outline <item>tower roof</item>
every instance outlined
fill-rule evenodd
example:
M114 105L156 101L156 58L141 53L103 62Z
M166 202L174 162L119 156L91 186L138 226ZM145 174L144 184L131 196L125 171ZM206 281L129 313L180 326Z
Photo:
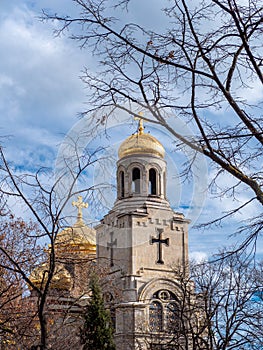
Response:
M164 158L165 152L163 145L154 137L152 135L144 133L144 127L141 118L139 124L138 132L128 137L120 146L118 153L119 158L121 158L132 155L148 154Z
M68 290L69 290L72 282L71 283L71 278L70 274L66 269L61 263L56 263L55 269L50 286L51 289ZM35 284L36 287L41 288L46 282L48 277L49 269L49 264L47 261L34 269L30 276L30 278L31 282Z
M73 226L65 229L58 234L56 240L55 244L55 248L60 251L63 251L79 253L85 252L86 254L91 253L96 254L96 245L95 230L85 225L78 225L78 222Z
M72 288L72 277L70 273L67 269L65 263L74 261L78 261L82 259L93 258L96 254L96 233L94 229L86 225L85 224L82 218L82 209L87 208L88 204L83 202L82 197L78 195L78 201L71 203L78 208L78 214L76 223L72 226L64 229L58 233L54 243L55 253L55 269L50 286L50 289L56 289L68 291ZM49 270L49 263L47 258L45 263L44 262L33 270L30 277L31 282L35 284L39 288L47 281ZM49 248L46 252L50 254L51 246Z
M72 205L78 208L78 214L76 223L71 227L66 228L60 232L58 234L56 238L55 245L57 252L79 253L92 254L96 254L96 234L94 229L87 226L85 224L82 217L82 209L88 207L87 203L83 202L82 196L78 196L78 201L73 201Z

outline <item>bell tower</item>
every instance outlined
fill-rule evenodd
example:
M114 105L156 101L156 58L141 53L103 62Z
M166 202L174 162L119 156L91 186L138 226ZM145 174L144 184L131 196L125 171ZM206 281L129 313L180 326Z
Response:
M128 207L136 209L141 206L144 206L146 202L150 205L157 205L163 207L169 208L169 205L166 199L166 161L164 160L165 150L159 141L149 134L145 134L142 122L140 119L138 132L130 137L121 144L118 152L119 160L117 163L117 187L118 189L117 200L113 209L121 210Z
M110 276L118 292L112 292L109 299L114 309L115 327L115 335L117 350L138 349L148 349L149 341L153 343L151 348L154 348L155 335L161 332L164 336L167 325L167 314L175 312L176 308L176 301L180 296L180 289L174 269L179 265L187 275L188 257L188 221L183 214L174 212L171 208L166 196L166 169L165 150L161 143L149 133L145 133L142 120L140 120L137 132L126 139L119 147L116 177L117 181L117 198L111 211L101 220L101 224L97 226L97 255L99 264L107 266L110 270Z

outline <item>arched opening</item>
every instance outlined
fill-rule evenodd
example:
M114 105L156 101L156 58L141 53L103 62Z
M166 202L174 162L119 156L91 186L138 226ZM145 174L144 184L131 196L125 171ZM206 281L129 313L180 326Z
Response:
M163 331L175 334L180 328L179 306L178 301L174 293L166 289L162 289L155 292L152 296L152 300L149 305L149 327L151 332L159 332Z
M132 192L135 193L140 193L140 169L136 167L137 168L133 168L132 173Z
M120 187L120 197L123 198L124 196L124 173L122 170L119 175Z
M162 185L162 192L166 198L166 173L164 172L163 177L162 179L164 179L161 181Z
M163 316L162 307L161 303L157 301L152 301L149 308L149 325L150 331L154 332L158 332L162 331L163 320Z
M157 193L157 177L156 170L152 168L149 171L149 194L152 195L156 195Z
M179 313L178 306L176 302L169 302L166 306L166 321L167 327L166 327L168 331L175 333L177 329L178 329L180 325L179 322Z

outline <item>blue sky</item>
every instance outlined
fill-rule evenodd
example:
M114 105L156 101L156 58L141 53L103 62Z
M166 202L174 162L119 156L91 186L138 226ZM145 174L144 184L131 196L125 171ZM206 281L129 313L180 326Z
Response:
M80 126L82 122L78 118L78 113L85 109L85 87L79 77L84 66L92 67L94 62L88 50L80 50L75 42L69 40L66 36L54 37L53 33L56 23L43 23L38 20L42 8L64 14L77 12L76 8L72 0L40 0L36 1L15 0L0 2L0 52L1 56L0 71L0 135L4 137L5 154L15 165L18 171L33 172L42 166L54 167L60 145L62 144L65 136ZM204 179L208 168L208 178L213 177L209 165L204 159L200 159L202 166L203 172L197 172L196 181L182 184L177 177L183 162L189 156L185 154L175 154L167 147L172 143L168 135L162 130L157 130L150 126L146 126L151 133L162 141L167 148L167 160L169 164L169 193L172 206L178 211L183 211L194 223L209 220L239 205L228 198L216 199L205 191L208 182ZM213 230L199 231L190 228L189 239L191 256L204 256L241 238L237 237L231 240L227 238L242 221L254 213L258 212L259 208L255 202L244 211ZM108 147L106 152L112 152L116 155L116 151L121 141L133 131L132 126L124 121L125 126L119 131L117 124L111 125L110 139L103 138L99 141ZM109 206L113 203L115 195L113 191L109 194ZM109 171L114 182L115 169L114 165ZM153 5L150 12L157 18L158 13ZM263 255L263 248L259 241L258 250ZM244 200L250 195L244 192ZM228 182L232 180L226 177L223 181ZM137 18L142 22L145 18ZM95 181L91 177L88 181ZM132 12L135 19L136 13ZM259 95L263 92L256 91Z

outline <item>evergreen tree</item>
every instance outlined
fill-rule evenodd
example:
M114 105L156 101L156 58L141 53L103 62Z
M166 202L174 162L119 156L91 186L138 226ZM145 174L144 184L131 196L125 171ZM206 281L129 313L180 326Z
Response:
M85 320L84 327L82 331L82 338L84 346L82 350L115 350L115 346L113 338L113 330L109 311L105 309L101 291L98 281L98 278L94 275L90 279L91 298L86 312L84 316Z

